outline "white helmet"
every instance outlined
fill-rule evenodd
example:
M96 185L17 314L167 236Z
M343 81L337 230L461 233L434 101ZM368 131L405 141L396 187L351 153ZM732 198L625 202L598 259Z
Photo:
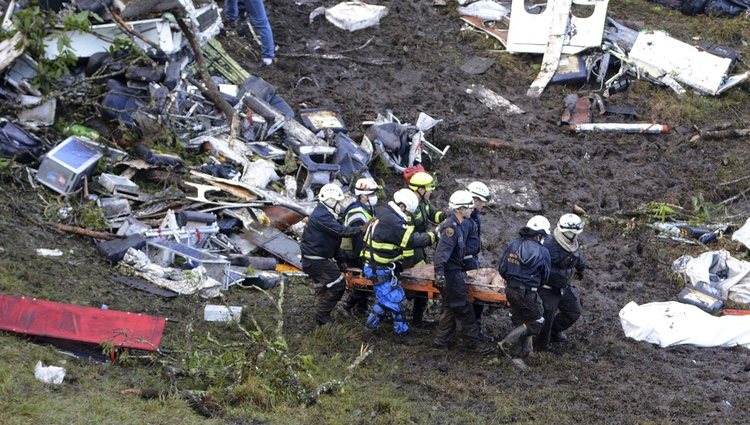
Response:
M568 213L561 216L558 222L557 226L559 230L569 238L572 239L576 235L580 234L583 230L584 226L584 222L577 214Z
M344 197L342 189L338 185L330 183L323 186L318 193L318 197L319 201L331 208L334 208L337 203L343 201Z
M394 193L393 197L393 201L397 204L403 204L407 212L414 213L417 209L419 204L419 200L416 194L412 190L404 188L399 190Z
M547 235L550 235L550 224L548 220L544 216L538 215L533 217L527 222L526 227L527 227L538 232L543 232Z
M468 185L466 189L475 197L480 199L481 201L485 202L489 201L490 197L490 192L487 186L483 183L479 181L474 181Z
M474 208L474 202L473 198L472 193L466 190L458 190L451 195L449 201L449 207L453 210L458 210L461 208Z
M354 194L358 196L363 195L370 195L376 192L378 188L377 183L371 178L361 178L356 181L354 190Z

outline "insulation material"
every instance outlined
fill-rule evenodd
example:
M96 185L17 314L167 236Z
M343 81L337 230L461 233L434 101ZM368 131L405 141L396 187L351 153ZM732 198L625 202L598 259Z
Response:
M461 15L466 16L471 16L490 21L501 21L510 11L498 3L491 0L481 0L466 6L457 8L457 12Z
M630 302L620 310L619 315L622 327L626 336L635 340L648 342L664 347L687 344L703 347L732 347L740 345L750 348L750 316L725 316L719 317L713 316L692 305L675 302L661 302L644 304L640 306L634 302Z
M380 20L388 14L388 8L384 6L372 5L359 1L341 2L335 6L330 8L320 7L314 10L310 16L310 23L321 14L325 14L326 19L338 28L347 30L351 32L378 25Z

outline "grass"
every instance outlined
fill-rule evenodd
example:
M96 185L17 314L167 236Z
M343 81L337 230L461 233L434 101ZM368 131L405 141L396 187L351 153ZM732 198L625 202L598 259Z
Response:
M385 324L374 336L364 331L361 318L316 330L310 321L311 290L299 281L288 287L285 309L285 340L302 388L309 392L320 383L343 378L363 343L374 350L344 386L320 397L317 403L307 407L298 401L279 362L233 325L202 322L203 305L216 302L188 296L167 301L112 283L112 270L99 256L92 245L82 238L56 235L30 218L44 215L35 193L28 193L23 201L5 197L0 207L0 238L4 244L0 254L0 292L92 306L107 304L113 309L160 315L180 319L166 327L162 346L172 351L157 358L134 358L115 364L75 359L60 353L56 348L10 334L0 334L0 424L222 424L226 423L323 424L603 423L669 423L700 422L700 413L717 407L715 402L701 401L702 383L671 386L676 374L649 369L637 362L663 355L676 365L688 360L646 346L625 341L615 330L583 340L570 354L535 354L529 371L521 372L504 359L481 358L456 351L441 352L428 348L431 331L414 331L420 345L399 344ZM717 116L741 119L747 92L742 86L716 98L690 94L681 98L664 88L640 81L616 99L624 104L634 103L643 118L685 127L712 125ZM668 26L674 37L731 44L747 55L749 47L736 43L739 35L748 34L748 20L704 17L681 19L681 14L642 0L620 0L610 3L611 13L641 21L653 29ZM271 303L255 291L234 288L226 293L228 304L244 306L242 325L253 332L251 314L268 334L276 323ZM505 77L495 85L515 81L523 91L534 76L540 57L502 54L496 65ZM61 386L48 386L34 379L33 368L38 360L68 369L67 379ZM707 368L693 373L712 388L725 387L740 395L746 388ZM561 97L571 88L555 86L537 103L542 108L561 109ZM602 304L618 305L624 296L595 282L591 286ZM471 33L456 36L476 50L496 47L494 41ZM600 239L631 239L622 228L598 226ZM65 253L61 258L34 258L35 248L59 248ZM213 418L202 417L184 396L191 390ZM717 351L704 354L704 362L731 362L736 356ZM619 150L635 144L634 138L612 137L606 141ZM642 393L641 385L660 389L654 399L637 400ZM659 248L662 257L675 258L681 248ZM681 145L699 161L708 160L695 153L700 146ZM632 256L627 240L624 248L610 254ZM747 411L748 402L732 400L738 411ZM659 253L648 247L643 258L659 258ZM582 330L578 326L572 338L602 329ZM168 373L164 363L185 373ZM661 266L654 259L648 267L651 272Z
M182 400L169 396L148 400L122 392L130 387L129 383L149 380L149 375L155 372L151 369L124 369L110 364L76 359L60 354L54 347L34 344L16 336L0 335L0 385L0 423L7 425L38 424L81 424L88 423L111 424L119 423L186 424L214 424L219 422L198 417ZM50 386L34 379L34 368L37 361L64 367L67 373L64 383L59 386Z

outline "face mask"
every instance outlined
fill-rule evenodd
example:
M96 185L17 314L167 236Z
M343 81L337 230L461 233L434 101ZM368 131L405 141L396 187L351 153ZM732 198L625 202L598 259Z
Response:
M378 199L377 195L371 195L369 196L368 197L368 202L371 206L375 206L377 204L378 200Z
M338 216L341 212L341 206L340 202L336 202L336 203L333 208L334 211Z
M576 238L577 234L567 231L562 231L561 233L569 240L572 242L575 238Z

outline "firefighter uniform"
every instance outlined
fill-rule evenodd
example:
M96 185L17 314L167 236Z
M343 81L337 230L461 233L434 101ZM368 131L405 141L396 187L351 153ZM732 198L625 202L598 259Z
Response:
M362 252L362 256L365 261L363 268L364 275L373 281L376 300L366 322L367 327L373 329L377 327L384 317L389 316L393 319L394 333L399 334L405 333L410 329L404 318L400 303L404 299L405 293L398 280L398 275L402 269L404 251L411 250L428 246L434 242L435 237L432 232L416 232L414 226L409 224L406 216L395 202L390 202L378 211L377 220L371 223L365 235L365 246Z
M348 206L344 213L344 226L360 227L370 222L376 214L372 207L357 200ZM359 235L352 237L346 237L342 239L340 247L341 257L343 261L349 265L360 267L362 266L361 255L364 244L363 235ZM355 289L348 292L344 298L344 308L348 314L363 313L367 312L369 292Z
M421 199L418 208L411 218L411 222L414 227L416 232L426 232L429 222L436 224L439 223L444 219L444 213L435 209L429 200ZM421 247L404 251L404 268L410 268L425 263L427 259L425 247ZM420 326L423 322L423 317L427 307L428 299L414 296L413 301L412 318L415 325Z

